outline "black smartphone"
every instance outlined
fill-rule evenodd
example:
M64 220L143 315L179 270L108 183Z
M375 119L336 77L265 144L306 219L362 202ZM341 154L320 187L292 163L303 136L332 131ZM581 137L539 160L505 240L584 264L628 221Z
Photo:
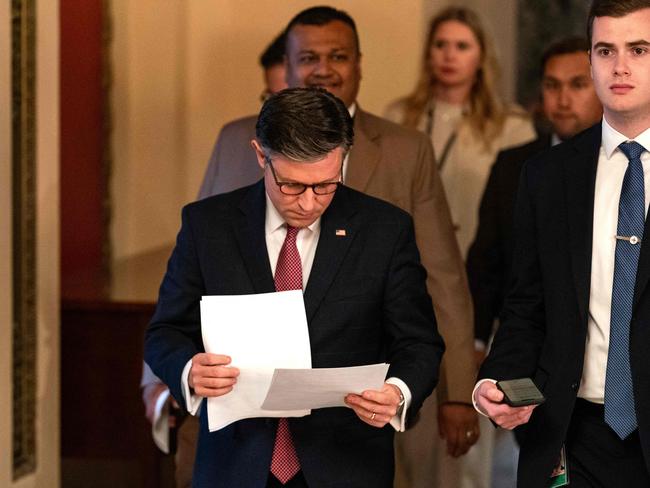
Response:
M530 378L522 378L518 379L508 380L496 382L496 386L504 393L504 402L510 406L516 407L541 404L545 401L545 397Z

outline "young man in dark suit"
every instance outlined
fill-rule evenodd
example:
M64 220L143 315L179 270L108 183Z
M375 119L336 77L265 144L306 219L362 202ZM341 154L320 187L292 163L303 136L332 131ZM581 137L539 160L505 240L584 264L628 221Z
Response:
M324 90L295 88L273 95L262 107L253 144L264 178L256 184L190 204L183 211L183 223L161 287L157 309L146 335L145 360L169 387L175 399L193 413L202 407L201 422L193 482L194 487L368 487L392 487L393 475L393 434L412 419L436 383L444 345L436 330L431 300L426 289L426 274L419 260L411 216L396 207L342 186L342 164L353 137L352 120L343 102ZM203 295L267 293L280 289L278 273L286 274L286 259L294 259L291 271L303 289L313 368L336 367L390 362L388 378L381 389L346 395L347 408L317 409L305 417L282 420L259 418L241 420L212 433L208 432L205 397L225 396L237 387L238 370L224 351L217 355L203 352L199 304ZM278 465L293 466L288 476ZM293 257L286 258L287 249L293 249Z
M550 133L543 133L533 142L500 152L492 168L481 203L477 233L468 253L467 270L474 305L475 337L478 363L482 361L497 318L503 305L512 256L512 223L517 190L521 169L525 161L556 144L569 139L601 120L602 106L597 96L591 79L589 57L589 42L584 38L572 37L555 42L544 52L541 62L541 104L544 116L550 127Z
M595 0L588 21L593 84L604 109L603 122L530 160L523 168L515 212L515 243L511 284L493 346L480 371L474 394L476 408L500 426L509 429L527 423L526 437L519 452L518 487L546 487L561 452L565 452L571 487L650 487L650 289L650 248L644 240L649 191L650 181L650 0ZM540 406L510 407L504 401L504 396L494 381L521 378L530 376L547 398Z

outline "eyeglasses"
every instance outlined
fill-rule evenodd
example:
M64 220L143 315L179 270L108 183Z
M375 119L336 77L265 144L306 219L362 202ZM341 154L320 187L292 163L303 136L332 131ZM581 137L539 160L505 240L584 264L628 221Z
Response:
M271 169L275 182L279 188L281 193L294 196L299 195L305 192L310 187L315 195L326 195L334 193L343 182L342 173L343 166L341 164L341 176L338 182L324 182L312 184L308 184L295 182L279 182L271 160L270 156L265 156L266 162Z

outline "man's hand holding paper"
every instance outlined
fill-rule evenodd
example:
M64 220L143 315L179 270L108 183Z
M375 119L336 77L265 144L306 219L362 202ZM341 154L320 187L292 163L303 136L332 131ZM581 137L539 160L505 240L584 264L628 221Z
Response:
M346 404L355 411L356 415L364 422L374 427L384 427L398 412L399 405L401 400L400 391L398 387L392 384L384 383L383 387L379 390L366 390L360 395L350 393L345 399Z
M239 375L239 370L235 367L230 366L231 358L227 355L207 353L198 353L192 359L192 365L189 373L188 382L190 388L193 389L195 394L202 397L216 397L224 395L232 391Z
M192 379L206 390L193 389L197 396L208 396L208 421L210 431L218 430L240 419L260 417L298 417L310 414L310 409L286 409L270 412L264 411L261 407L276 367L295 368L307 368L311 366L311 356L308 330L301 290L245 295L203 296L201 302L202 337L205 349L214 354L198 354L193 357L192 369L196 368L193 360L198 359L197 370L199 376ZM228 366L233 357L238 368ZM200 391L209 391L212 395L203 395ZM227 356L215 353L228 352Z

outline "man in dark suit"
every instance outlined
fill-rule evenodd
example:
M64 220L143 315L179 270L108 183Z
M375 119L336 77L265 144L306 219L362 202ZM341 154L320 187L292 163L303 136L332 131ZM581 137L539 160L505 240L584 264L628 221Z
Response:
M644 240L650 181L650 47L650 0L596 0L592 5L588 22L593 82L604 109L603 122L530 160L523 168L516 205L512 282L492 348L482 367L474 393L476 408L502 427L510 429L527 422L527 434L519 452L518 487L546 487L561 452L565 452L571 487L650 487L650 289L650 248ZM547 398L541 406L509 407L494 381L530 376Z
M309 416L281 421L265 418L244 419L210 434L204 402L193 482L195 487L347 486L352 487L391 487L393 478L393 431L405 429L437 382L438 368L444 347L435 327L435 319L415 241L412 217L396 207L341 185L343 159L352 142L352 121L344 104L325 90L296 88L283 91L267 100L260 113L254 145L259 166L265 169L263 180L233 192L201 200L184 208L182 226L161 289L157 308L147 333L144 357L153 370L169 386L173 396L191 412L196 412L203 398L224 395L237 388L238 371L226 354L203 353L199 309L201 295L267 293L279 287L278 273L286 274L288 259L298 259L292 270L303 287L313 367L337 367L390 362L388 378L381 389L346 396L347 408L314 409ZM277 466L285 463L294 466L288 480ZM292 248L293 258L285 257Z
M344 173L347 186L390 202L410 213L414 220L417 241L440 332L447 345L436 402L429 400L421 413L429 419L418 424L420 431L432 425L440 425L440 435L445 438L448 452L454 456L462 455L477 441L479 432L477 416L471 405L471 394L476 372L473 359L473 330L471 301L464 268L429 138L418 131L407 129L364 111L356 101L361 79L361 55L356 25L347 13L330 7L313 7L300 12L290 21L286 30L288 37L286 64L289 85L293 87L322 86L342 100L353 115L355 142L346 159ZM232 121L222 128L213 150L199 194L201 198L230 191L258 180L263 175L250 142L255 136L256 115ZM419 465L421 460L409 447L414 441L403 438L397 443L398 469L405 476L407 468ZM179 431L179 458L191 458L190 443L195 423L193 418L188 418ZM424 432L423 437L435 435L431 432Z
M515 201L521 169L525 161L556 144L565 141L598 122L602 116L602 106L596 94L591 78L588 54L589 42L583 38L572 37L555 42L546 49L541 59L541 105L544 117L550 126L550 133L544 133L533 142L500 152L492 168L480 206L477 234L468 252L467 273L474 305L475 337L478 362L482 362L495 322L503 305L510 268L512 251L512 225Z
M298 13L287 25L286 63L288 84L292 87L321 86L337 96L346 104L354 120L355 142L345 162L344 173L347 186L392 203L410 213L414 220L417 243L426 272L428 289L432 298L439 329L447 347L442 366L440 384L436 392L438 404L428 402L421 415L436 416L449 453L454 456L462 455L477 441L479 430L477 416L471 405L471 394L476 372L473 359L473 334L472 307L464 266L456 240L447 202L428 137L420 132L403 127L364 111L356 102L361 80L361 53L355 22L346 12L329 7L313 7ZM234 189L233 182L245 180L252 184L261 174L250 141L254 136L255 117L246 117L225 125L216 142L199 195L205 197ZM409 450L408 445L401 448L398 441L398 465L402 459L412 465L421 462Z

